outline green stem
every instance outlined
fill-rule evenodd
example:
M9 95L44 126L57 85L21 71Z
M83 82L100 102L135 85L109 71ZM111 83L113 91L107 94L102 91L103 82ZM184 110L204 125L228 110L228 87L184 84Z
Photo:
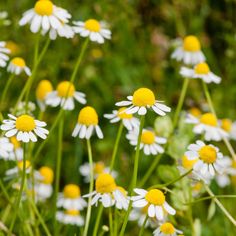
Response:
M146 215L145 219L139 232L139 236L142 236L144 232L145 226L148 219L148 215Z
M115 161L115 160L117 153L118 149L121 136L123 129L124 125L123 127L123 122L121 121L118 132L116 139L115 144L112 155L110 167L110 173L111 173L114 167Z
M96 218L95 226L94 227L93 234L91 235L96 236L98 235L98 231L99 225L103 210L103 206L104 205L100 204Z
M13 74L11 74L7 81L6 85L2 93L1 102L1 110L3 110L3 105L6 98L7 93L12 82L14 77L16 76Z
M109 228L110 236L113 236L113 222L112 213L112 209L110 206L109 211Z
M93 189L94 182L93 165L92 151L91 146L90 139L88 139L87 142L88 155L90 168L90 180L89 193L92 193ZM91 214L91 206L92 208L91 204L92 196L90 196L88 200L88 205L86 217L85 226L83 234L83 236L87 236L88 232L89 225Z
M215 195L212 197L213 196L204 197L197 199L197 200L186 203L185 204L185 205L198 203L199 202L212 199L215 198L236 198L236 195Z
M118 212L117 213L118 210L115 206L114 215L114 236L117 236L118 228L118 214L117 216Z

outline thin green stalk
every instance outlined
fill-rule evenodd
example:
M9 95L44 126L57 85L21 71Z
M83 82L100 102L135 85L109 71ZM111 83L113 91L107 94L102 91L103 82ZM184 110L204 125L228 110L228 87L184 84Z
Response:
M210 196L200 198L194 201L189 202L185 203L185 205L194 204L195 204L202 201L209 200L215 198L236 198L236 195L214 195L214 197Z
M114 236L117 236L118 228L118 211L117 213L118 210L115 206L114 215Z
M111 173L114 167L116 157L118 149L121 136L123 129L124 125L123 127L123 123L121 120L119 127L119 128L116 139L115 144L112 155L110 167L110 173Z
M92 151L91 146L90 139L87 139L88 158L89 159L90 171L90 180L89 193L92 193L94 185L94 181L93 164ZM88 200L88 205L86 217L84 232L83 231L83 236L87 236L88 235L88 231L89 225L91 214L91 204L92 196L90 196Z
M3 110L3 105L6 98L7 93L12 82L15 76L14 74L11 74L7 81L6 85L2 93L1 100L1 110Z
M110 206L109 211L109 228L110 236L113 236L113 220L112 213L112 209Z
M183 106L184 101L188 86L189 82L189 79L187 78L185 78L183 84L179 100L177 106L174 116L173 123L173 129L175 129L178 121L181 110Z
M139 232L139 236L142 236L144 232L145 226L148 219L148 215L146 215L145 219Z
M0 181L0 187L5 197L9 203L11 206L12 204L12 203L7 191L3 183L2 182L1 178Z
M98 229L99 225L102 215L103 210L103 206L101 203L100 206L99 206L97 215L95 225L93 231L93 236L97 236L98 234Z

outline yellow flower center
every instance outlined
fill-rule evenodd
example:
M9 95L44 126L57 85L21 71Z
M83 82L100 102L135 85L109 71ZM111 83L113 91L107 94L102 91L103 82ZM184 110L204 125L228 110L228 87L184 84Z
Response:
M222 119L221 122L221 128L228 132L230 132L232 127L232 121L229 119Z
M65 186L63 190L63 193L66 198L70 198L74 199L80 197L81 194L79 186L78 186L74 184L69 184Z
M79 124L82 124L87 126L92 125L97 125L98 123L98 116L94 108L90 106L87 106L85 107L79 112L78 121Z
M6 44L6 48L8 48L9 49L11 54L17 54L19 51L19 47L15 42L11 41L7 41Z
M96 180L95 187L96 185L96 191L99 193L110 193L116 189L116 184L114 179L110 174L104 173L102 174L100 174Z
M51 184L53 182L54 174L52 169L46 166L44 166L40 168L39 171L40 173L43 178L41 182L45 184Z
M103 162L97 162L96 164L95 162L94 169L94 173L97 174L102 174L104 172L105 166Z
M20 131L27 132L34 130L35 126L36 128L35 122L33 118L34 117L32 117L28 115L23 115L19 116L16 120L16 129Z
M217 120L215 116L216 115L214 115L211 113L206 113L202 115L200 119L200 122L207 125L213 126L217 126Z
M141 209L141 212L146 215L148 212L149 204L146 205L146 206Z
M86 29L93 32L99 32L101 28L100 24L97 20L93 19L88 19L90 20L85 21L85 26L84 24L85 29Z
M59 96L62 97L72 97L74 95L75 89L74 85L68 81L62 81L64 82L60 82L57 87L57 91Z
M48 93L53 91L53 88L51 82L47 80L42 80L38 85L36 91L36 96L38 100L44 100L46 96Z
M136 90L133 95L133 99L132 101L135 106L140 106L138 107L145 106L151 106L155 104L155 98L154 93L149 89L145 88L141 88L137 90Z
M52 15L53 11L53 3L51 1L47 0L40 0L38 1L37 1L34 7L35 12L39 15L44 16L44 15L48 16Z
M207 63L203 62L198 64L197 64L194 69L194 70L196 74L205 75L209 73L210 71L210 69Z
M26 65L26 64L23 58L19 57L16 57L12 59L11 62L13 64L16 66L21 67L25 67Z
M142 132L141 138L141 142L145 144L153 144L155 141L155 136L154 132L147 130L146 130Z
M200 42L199 41L197 37L191 35L189 36L188 36L184 38L183 47L185 51L195 52L200 50L201 48Z
M23 168L23 161L19 161L17 164L19 170L20 169L22 172ZM25 165L26 169L28 169L31 165L30 161L26 160Z
M160 231L163 233L168 235L173 234L175 233L175 229L173 225L170 223L169 222L162 224L160 227Z
M193 166L198 160L198 159L193 160L189 160L186 156L183 156L182 159L182 166L186 169L191 169Z
M149 191L148 191L145 197L145 198L150 204L159 205L163 205L165 201L165 197L162 191L161 191L157 189L153 189Z
M209 164L210 164L214 163L217 157L217 153L215 149L216 148L214 148L211 146L207 145L203 147L198 151L200 158L200 159Z
M189 112L190 112L190 114L196 117L199 117L201 114L201 112L198 108L194 107L192 108L191 108Z
M70 210L66 210L65 213L67 215L76 216L80 215L80 214L79 210L76 210L72 209Z
M21 147L20 143L16 138L15 136L14 136L10 138L10 142L13 144L14 148L14 150L15 150Z
M191 188L195 191L200 191L202 189L203 185L201 182L198 182Z
M123 111L127 109L128 108L123 107L119 109L117 115L120 119L131 119L133 117L132 114L128 114L125 112Z

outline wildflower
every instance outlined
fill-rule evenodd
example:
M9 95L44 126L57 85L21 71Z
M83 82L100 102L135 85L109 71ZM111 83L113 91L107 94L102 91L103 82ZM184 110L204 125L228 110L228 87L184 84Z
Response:
M22 149L20 142L15 138L17 137L13 136L9 139L10 141L10 142L13 146L13 150L10 154L9 160L15 160L19 161L23 160L23 154L24 156L23 147Z
M111 31L107 29L105 29L104 24L94 19L90 19L84 22L80 21L74 21L74 30L75 32L80 34L81 37L89 37L91 41L96 42L100 44L103 44L106 38L107 39L111 39Z
M98 124L98 116L94 108L90 106L85 106L87 107L82 108L80 112L79 111L78 119L77 123L72 133L72 136L75 137L79 135L79 138L84 139L82 138L90 139L94 129L95 129L97 136L101 139L103 138L103 134Z
M23 160L19 161L18 161L16 166L12 168L7 170L5 174L9 179L15 178L16 179L20 177L21 175L22 170L23 172ZM26 160L25 164L26 170L26 174L30 174L31 170L31 165L30 161Z
M7 63L5 63L9 60L9 56L7 54L11 53L10 52L10 51L6 46L6 42L2 41L0 41L0 67L5 67Z
M86 201L81 197L81 192L79 186L74 184L69 184L64 187L63 191L64 192L59 194L57 202L57 207L62 207L69 210L73 209L76 210L83 210L87 205Z
M16 75L19 75L23 71L29 76L31 75L31 71L30 71L29 67L27 67L24 59L20 57L16 57L11 60L9 65L7 69L9 73L10 72Z
M159 137L155 135L154 131L146 129L143 129L142 131L141 138L140 149L144 149L143 150L146 155L157 155L158 153L162 153L164 152L164 148L158 144L165 144L167 140L166 139L166 138ZM127 134L126 137L130 142L131 145L136 146L138 142L139 129L134 129Z
M14 147L12 143L10 143L9 139L4 137L0 138L0 159L9 160L11 155L10 155L13 150Z
M194 68L195 69L191 69L187 67L182 67L180 71L180 74L185 77L188 78L194 78L192 79L198 78L202 79L204 82L209 83L213 82L218 84L219 83L221 82L221 78L210 71L210 69L207 63L203 62L196 64Z
M65 110L73 110L74 108L74 99L81 103L81 104L85 104L86 103L85 94L81 92L76 91L74 86L71 82L67 81L63 81L59 83L56 89L56 91L49 92L46 97L46 104L51 106L55 107L59 105Z
M185 65L186 64L192 64L194 65L201 62L205 61L205 57L201 50L201 45L197 37L193 36L194 35L190 35L185 37L181 46L179 47L172 53L171 58L175 59L178 61L183 61Z
M165 196L161 190L157 189L152 189L148 191L147 191L143 189L135 188L133 191L139 195L137 196L130 197L133 202L133 207L142 208L148 205L148 216L150 217L154 217L154 216L159 220L163 220L164 218L164 212L166 212L172 215L173 215L177 212L165 201Z
M119 186L117 186L115 191L113 192L115 203L116 208L121 210L123 209L127 210L128 209L129 201L128 193L123 187Z
M48 129L42 128L46 126L46 123L42 121L36 120L31 116L29 115L21 115L18 117L16 117L10 114L7 115L11 119L5 120L3 120L3 124L0 128L5 131L6 131L5 136L7 137L11 137L16 135L16 139L23 142L27 143L30 141L34 142L38 141L36 135L43 139L46 139L48 132L49 134Z
M80 215L80 211L75 209L71 209L63 212L62 211L58 211L56 214L56 219L60 222L64 224L67 224L79 226L83 226L84 224L84 218Z
M189 109L189 112L192 116L199 117L203 114L202 113L200 109L196 107L193 107Z
M219 122L220 127L228 134L229 138L230 138L234 140L236 140L236 122L233 122L229 119L221 119Z
M147 111L147 108L152 108L157 114L162 116L166 115L166 112L170 112L171 110L170 108L163 104L162 105L162 101L159 101L155 99L155 95L154 94L150 89L146 88L139 88L141 89L137 89L134 93L133 96L128 96L128 101L124 101L118 102L115 104L118 106L126 106L131 105L130 107L123 111L124 112L128 114L132 114L138 112L139 115L145 115Z
M170 222L166 222L162 224L161 223L160 227L157 228L153 233L154 236L177 236L177 234L182 234L183 232L179 230L175 229L175 228Z

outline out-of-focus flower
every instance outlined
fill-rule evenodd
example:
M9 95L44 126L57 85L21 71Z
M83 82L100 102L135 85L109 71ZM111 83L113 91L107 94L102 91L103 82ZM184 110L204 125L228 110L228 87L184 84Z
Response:
M56 215L56 219L60 222L64 224L74 225L79 226L83 226L84 224L84 218L80 215L80 211L79 210L71 209L72 210L67 210L63 212L61 211L57 211Z
M160 227L157 228L153 233L154 236L176 236L183 233L183 232L175 228L172 223L168 222L166 222L162 224L161 223Z
M10 62L8 68L7 66L7 70L11 73L16 74L14 75L18 75L24 71L29 77L31 74L31 70L27 67L24 59L20 57L17 57L13 58Z
M0 41L0 67L5 67L7 64L7 60L8 62L9 58L8 54L10 54L10 48L9 50L6 46L6 42L2 41Z

